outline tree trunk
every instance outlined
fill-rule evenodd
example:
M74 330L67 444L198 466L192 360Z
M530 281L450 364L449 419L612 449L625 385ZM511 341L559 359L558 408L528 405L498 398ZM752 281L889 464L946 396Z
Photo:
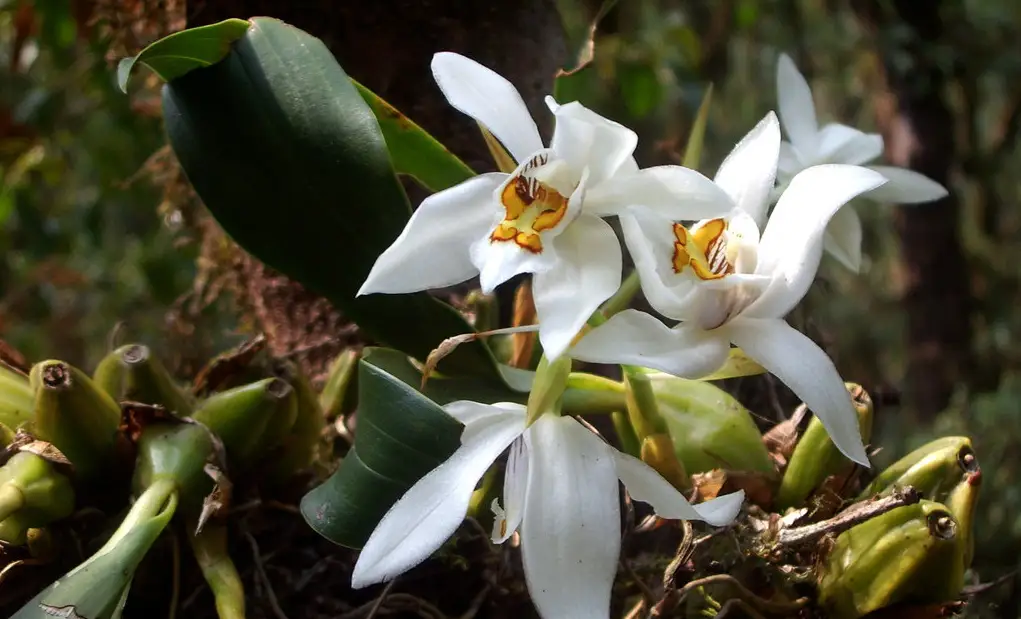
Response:
M923 418L932 417L946 406L971 350L969 276L959 237L959 198L952 192L947 198L931 204L897 206L895 221L902 248L902 264L905 275L904 305L907 316L907 393L909 406ZM915 170L949 187L951 168L955 158L954 119L943 95L948 76L933 56L944 33L939 1L897 0L891 3L861 0L854 3L859 16L875 36L880 51L888 93L877 100L876 115L885 139L886 157L891 164Z

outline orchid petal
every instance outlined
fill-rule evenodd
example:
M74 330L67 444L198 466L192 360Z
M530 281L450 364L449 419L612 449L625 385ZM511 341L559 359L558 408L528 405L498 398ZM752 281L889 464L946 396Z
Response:
M888 179L888 183L868 193L865 197L874 201L898 204L918 204L930 202L944 198L949 194L944 186L924 175L908 169L889 166L868 166Z
M801 155L797 149L785 140L780 146L777 173L778 178L785 182L790 180L796 174L807 167L803 162Z
M777 72L778 108L780 121L791 143L800 149L814 150L815 141L818 130L815 108L810 87L789 56L782 53L778 59Z
M748 319L741 317L730 322L725 328L731 341L778 378L794 392L820 420L838 449L851 460L868 467L869 463L860 434L858 419L849 394L833 363L823 350L810 339L780 319Z
M520 531L524 572L531 597L541 616L547 619L608 619L611 590L619 557L620 543L619 491L613 458L608 452L610 448L570 417L543 415L529 429L531 454L525 512Z
M824 238L824 250L829 253L848 269L856 273L860 271L861 262L862 226L860 218L856 212L849 204L838 210L828 225Z
M748 214L760 226L764 224L769 203L769 194L775 182L781 140L779 124L775 114L771 111L736 145L721 165L714 180L732 199L737 208Z
M576 101L557 106L549 105L556 117L556 125L551 145L554 150L578 169L588 168L591 174L590 182L595 185L614 176L632 156L637 144L638 138L634 131L596 113ZM547 105L552 97L547 97Z
M644 207L632 207L619 215L624 240L636 268L643 293L652 307L665 316L678 320L684 317L684 301L693 290L695 282L689 275L675 274L672 259L676 238L673 232L673 222Z
M743 315L760 318L785 316L801 299L807 291L817 272L822 251L822 237L831 218L849 200L884 183L882 175L863 167L834 164L810 167L795 177L776 205L761 240L756 273L772 276L772 281L764 293L744 311Z
M723 190L699 172L679 166L667 165L643 169L629 174L623 172L608 180L593 186L588 192L583 210L591 215L604 216L617 215L630 206L645 206L674 221L710 218L722 215L733 208L733 202Z
M503 497L505 502L506 510L495 519L492 539L493 543L503 543L518 529L522 521L527 493L530 450L528 432L517 439L511 446L505 471Z
M536 125L517 89L506 79L490 69L473 60L453 52L441 52L434 55L432 62L433 75L442 92L452 106L484 125L504 146L518 163L525 161L535 152L544 147Z
M696 505L691 505L685 497L656 471L644 462L629 455L613 450L612 454L615 462L617 475L633 499L651 505L657 515L663 518L704 521L715 526L721 526L732 522L740 510L744 497L743 491L739 491Z
M480 278L480 288L484 294L491 294L496 287L516 275L523 273L539 273L552 269L557 262L556 249L547 242L541 253L533 253L523 249L513 242L494 242L487 235L473 243L470 248L471 261L477 266Z
M868 134L851 127L836 123L831 123L822 128L819 134L815 163L842 163L852 165L858 165L872 160L880 156L883 151L883 138L878 134Z
M715 331L706 331L687 323L683 323L671 329L649 314L635 310L625 310L615 315L608 321L583 337L572 349L571 356L579 360L600 363L614 363L634 365L656 369L681 377L696 378L709 374L723 365L729 353L729 343Z
M480 175L426 198L415 211L400 235L377 259L357 294L384 293L406 293L449 286L469 279L478 272L470 258L470 249L474 243L486 238L500 207L493 199L493 193L507 178L506 174L493 173Z
M563 353L598 307L618 289L621 283L622 255L617 237L608 223L596 217L581 215L554 241L560 261L555 269L536 274L533 279L533 296L540 327L539 336L545 356L552 362Z
M373 584L389 580L421 563L440 547L456 530L466 514L470 498L483 474L501 453L525 430L524 416L501 415L490 419L445 462L422 478L389 509L370 536L361 552L352 575L352 588L358 589Z
M516 416L523 419L527 416L525 406L512 402L500 402L490 405L467 400L461 400L448 403L443 406L443 410L465 426L460 438L462 444L473 440L474 435L481 431L484 431L495 418L500 417L512 418Z

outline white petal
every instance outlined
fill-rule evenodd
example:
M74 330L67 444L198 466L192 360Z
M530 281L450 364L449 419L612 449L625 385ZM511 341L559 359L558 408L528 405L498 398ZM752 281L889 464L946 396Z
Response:
M503 497L507 509L495 519L492 539L493 543L503 543L517 530L521 523L525 505L528 479L530 450L528 432L517 439L511 446L505 470Z
M618 290L621 283L622 255L617 238L609 224L596 217L582 215L555 240L559 262L555 268L535 275L533 279L533 296L539 323L539 336L545 356L552 362L562 354L598 307Z
M786 184L796 174L807 167L802 161L801 156L795 147L788 142L784 141L780 146L778 165L777 172L777 177L781 184Z
M858 419L849 394L832 361L812 340L779 319L750 319L740 318L728 323L725 328L732 342L777 377L795 393L821 421L838 449L849 458L865 466L869 464L859 430Z
M762 296L744 311L743 315L751 317L782 317L798 303L807 291L816 274L821 256L822 237L829 222L838 209L851 199L884 183L883 176L864 167L833 164L810 167L795 177L774 208L760 243L756 273L772 276L772 281Z
M550 106L556 116L556 124L551 146L559 156L566 159L579 170L587 167L591 173L590 182L594 185L614 176L632 156L638 140L635 132L590 110L576 101L555 107Z
M700 378L718 369L725 361L729 352L729 343L715 331L705 331L685 322L672 329L647 313L630 309L618 313L603 325L594 329L580 340L571 351L571 356L579 360L600 363L636 365L656 369L684 378Z
M723 190L699 172L679 166L668 165L643 169L629 174L622 173L589 189L583 208L586 213L601 216L617 215L628 207L638 205L647 207L672 220L695 220L720 216L733 209L733 202Z
M484 125L505 147L518 163L524 161L543 146L537 127L519 93L511 83L497 73L473 60L452 52L441 52L434 55L432 62L432 72L437 83L451 105Z
M417 482L386 514L376 527L362 550L352 575L352 588L356 589L389 580L421 563L440 547L454 532L465 516L471 496L480 478L500 454L524 431L525 417L498 416L483 422L485 426L463 445L445 462Z
M883 151L883 138L878 134L868 134L851 127L836 123L831 123L822 128L819 134L819 140L816 155L816 163L842 163L852 165L858 165L872 160L880 156Z
M466 400L461 400L448 403L442 407L444 411L463 424L466 428L462 431L461 440L462 444L472 440L477 433L484 431L496 417L505 417L509 420L515 417L526 418L526 408L521 404L510 402L501 402L490 405Z
M947 189L937 182L917 172L903 168L888 166L868 166L890 180L888 183L868 193L866 197L874 201L898 204L908 204L925 203L941 199L948 195Z
M721 165L714 180L732 199L737 207L752 217L759 226L765 224L766 212L769 202L769 194L773 187L776 175L781 140L779 124L775 114L771 111L736 145Z
M792 143L800 149L813 149L818 129L814 104L810 87L789 56L782 53L778 59L777 72L778 107L780 120L787 135Z
M539 255L524 250L512 242L493 242L487 237L472 245L471 250L472 261L479 265L480 287L484 294L491 294L496 287L519 273L538 273L552 268L556 261L553 251L549 246Z
M444 287L464 281L474 276L478 271L470 259L470 247L480 239L486 239L494 219L499 214L501 207L493 198L493 193L507 178L507 174L493 173L476 176L460 184L427 197L415 211L399 237L375 262L366 280L357 294L384 293L405 293Z
M848 269L856 273L860 271L861 260L862 228L861 221L855 210L850 205L846 205L837 211L827 227L824 239L824 250L829 253Z
M521 530L522 557L526 581L534 604L544 619L608 619L611 590L619 557L620 535L619 492L614 464L609 447L570 417L543 415L529 429L531 453L527 496Z
M744 496L743 491L732 493L698 505L692 506L683 495L652 468L640 460L629 455L614 450L613 455L618 476L633 499L646 503L652 506L656 514L663 518L704 521L716 526L724 525L733 521L740 509Z
M673 222L644 207L632 207L619 215L625 243L638 272L643 293L652 307L665 316L675 319L684 318L684 301L692 291L695 281L688 275L674 273L672 260L676 238L673 232Z

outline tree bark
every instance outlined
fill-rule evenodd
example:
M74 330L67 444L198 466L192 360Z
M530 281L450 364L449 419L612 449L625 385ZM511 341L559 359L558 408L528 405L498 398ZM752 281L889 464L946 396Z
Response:
M907 361L906 392L909 406L923 418L930 418L946 406L969 356L971 340L969 274L959 239L959 198L952 192L940 201L925 205L896 207L895 224L901 242L905 287L903 301L907 319ZM950 188L950 174L955 157L954 118L943 94L949 75L933 56L944 32L939 1L896 0L887 4L871 0L853 2L860 18L876 37L888 92L876 100L876 115L885 139L886 158L891 164L916 170Z

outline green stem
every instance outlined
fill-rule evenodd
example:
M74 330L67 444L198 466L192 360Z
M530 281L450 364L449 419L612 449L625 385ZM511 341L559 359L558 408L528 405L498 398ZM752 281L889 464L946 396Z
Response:
M208 523L201 533L194 534L195 527L193 522L188 522L189 540L198 564L208 585L213 594L219 619L245 619L245 596L240 576L228 552L226 526L221 523Z
M636 458L640 458L641 454L641 446L637 436L626 412L619 410L612 413L611 418L614 428L620 442L622 451Z
M104 554L115 547L117 543L141 523L157 517L166 509L176 510L176 503L175 496L177 492L177 485L174 479L167 478L160 478L151 483L148 487L136 501L127 515L113 535L95 555L96 556Z
M633 270L624 280L616 293L604 303L602 307L591 316L588 321L588 325L593 328L600 326L608 320L614 315L627 308L630 304L634 297L640 289L640 278L637 270Z
M649 378L645 375L628 366L624 366L627 389L627 409L630 420L639 440L655 434L667 433L666 425L659 412L658 403Z
M543 355L538 365L532 387L527 402L527 424L530 425L542 415L548 413L557 415L561 414L564 395L571 369L571 361L568 355L563 355L552 363Z
M567 388L563 395L562 402L564 409L574 414L606 414L624 410L626 406L625 386L620 382L594 375L580 372L572 372L568 377Z
M10 483L5 483L0 488L0 521L3 521L23 507L25 503L25 497L21 490L17 485Z

